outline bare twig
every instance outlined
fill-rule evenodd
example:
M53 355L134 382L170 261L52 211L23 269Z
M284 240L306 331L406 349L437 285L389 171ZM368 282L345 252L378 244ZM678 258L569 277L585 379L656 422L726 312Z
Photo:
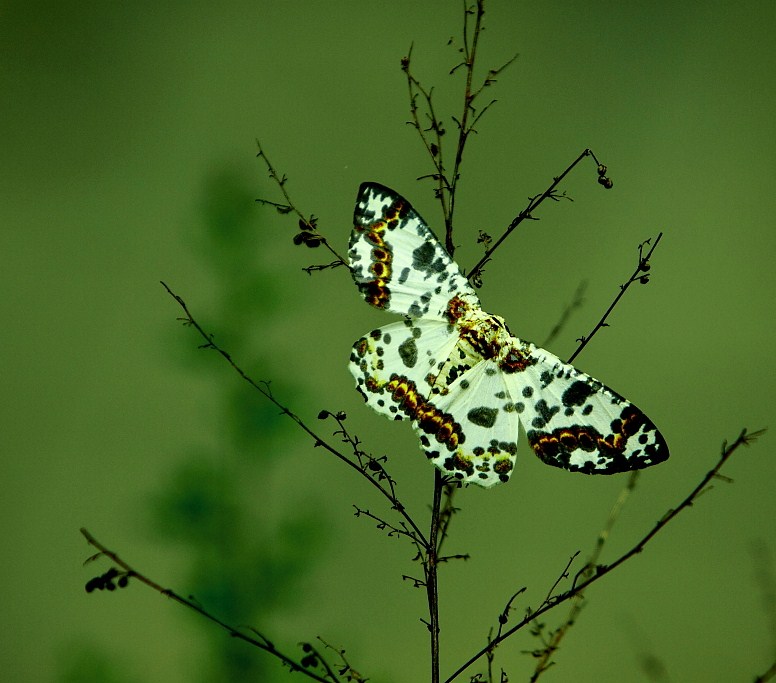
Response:
M363 677L355 670L352 667L346 658L344 649L337 649L325 641L319 636L318 639L325 647L337 653L343 665L339 668L340 676L345 676L347 681L354 683L366 683L369 679Z
M304 244L313 248L323 245L329 252L335 256L336 260L328 264L310 266L304 269L309 275L313 272L340 266L348 266L347 260L342 257L331 245L324 235L320 233L317 227L317 220L314 215L306 216L296 207L286 188L287 176L278 172L270 161L258 140L257 141L258 151L257 156L263 160L267 168L269 176L278 186L285 200L285 204L263 199L257 199L256 202L275 207L278 212L283 214L292 213L298 215L300 232L292 238L296 245Z
M402 68L406 75L410 106L411 124L417 131L434 167L434 172L429 177L436 182L435 193L441 204L445 227L445 246L451 257L454 252L453 231L456 194L464 150L470 135L476 132L475 125L495 101L491 101L478 110L474 104L485 89L495 83L496 77L515 61L518 55L512 57L499 67L489 70L478 88L473 87L478 44L483 28L484 0L477 0L476 5L470 8L464 1L464 20L462 44L458 49L463 60L451 69L451 75L461 68L465 68L465 74L462 110L459 117L452 116L458 130L458 134L452 172L448 175L444 160L443 136L447 133L445 126L435 113L433 99L433 88L426 89L411 70L412 46L402 61ZM418 101L421 97L424 104L426 121L422 121ZM470 19L473 14L474 18L473 25Z
M512 604L517 597L524 593L528 589L525 586L521 588L510 597L498 618L499 627L498 628L496 638L499 638L502 634L503 628L508 622L510 613L512 609ZM492 642L491 638L490 642Z
M255 629L249 629L258 637L253 637L221 620L192 600L183 597L171 589L167 589L133 568L116 554L94 538L88 530L82 527L81 532L89 544L100 551L86 561L92 561L102 556L106 557L123 570L125 579L132 578L136 579L150 588L180 604L198 613L228 632L230 636L237 638L270 654L280 660L293 671L301 673L314 680L324 683L330 683L342 680L325 664L327 675L323 677L311 670L310 665L304 663L305 657L298 661L283 653L274 646L272 642ZM326 661L321 657L321 662Z
M443 491L444 498L440 512L439 519L439 527L437 548L437 552L440 553L448 534L449 526L453 517L459 510L453 503L455 493L458 487L450 484L445 484Z
M302 270L310 275L314 272L325 270L344 265L347 265L341 260L337 260L324 264L316 264L302 268Z
M496 638L487 646L472 656L446 679L444 683L450 683L470 666L506 639L543 614L574 597L634 556L642 552L645 546L672 520L682 511L692 506L693 502L697 499L727 461L740 447L749 445L766 431L759 430L749 433L745 428L732 444L723 443L720 457L712 469L703 477L699 483L675 508L671 509L656 523L654 527L629 550L609 565L597 565L593 575L575 584L566 592L558 595L552 600L529 614L516 625Z
M333 435L342 437L342 442L348 444L353 452L353 456L361 469L367 474L387 486L392 498L395 502L394 509L401 505L397 496L395 480L390 476L385 467L387 456L375 457L361 448L361 442L359 438L350 434L344 424L347 415L342 411L334 413L324 410L318 414L319 419L333 418L337 423L338 428Z
M765 683L770 680L776 677L776 662L774 662L767 671L762 674L757 676L754 680L754 683Z
M446 222L446 244L448 252L452 255L454 249L453 234L453 215L455 206L456 190L460 176L460 167L462 162L464 149L469 135L472 131L474 123L469 124L469 119L474 111L473 102L482 87L476 93L472 93L472 84L478 44L482 27L482 19L484 15L484 0L477 0L475 22L470 42L468 38L468 18L471 10L464 9L463 51L466 76L463 109L460 119L456 120L459 132L453 171L450 181L449 210Z
M427 548L428 542L423 533L396 496L391 486L386 487L379 478L370 475L371 470L369 466L364 466L357 461L353 461L329 443L321 436L314 431L298 416L276 398L271 392L269 383L252 379L241 367L237 365L230 355L216 343L211 335L207 333L193 317L183 299L173 292L163 281L163 286L184 311L185 315L181 320L187 325L194 328L205 341L201 348L208 348L216 351L229 363L235 372L253 388L278 407L280 411L291 419L305 432L312 438L316 447L321 447L358 472L368 481L391 503L391 507L397 511L405 520L423 546ZM332 414L327 411L322 411L319 416L322 420ZM370 462L376 460L372 458Z
M569 578L569 570L574 561L580 553L580 551L575 551L570 557L565 567L548 591L546 596L542 603L542 606L552 603L555 597L555 590L561 581L565 578Z
M431 158L435 171L430 176L438 184L435 192L441 203L445 225L448 225L449 204L447 200L450 190L450 184L445 172L443 148L443 137L446 131L443 125L435 114L433 100L433 88L427 90L411 72L412 48L411 44L407 56L403 58L401 63L407 79L410 108L411 124L417 131L424 147ZM428 124L421 123L421 116L418 104L419 95L424 99Z
M525 208L514 218L501 236L488 248L483 256L473 267L466 276L471 283L478 283L480 280L482 267L491 259L494 252L515 229L525 220L534 219L533 212L548 198L558 201L562 199L570 199L564 195L556 193L556 189L566 176L587 156L592 156L599 169L604 168L598 161L590 149L585 149L559 176L555 177L546 190L540 194L530 198ZM599 171L599 182L602 177Z
M598 536L595 547L582 570L577 574L577 578L585 579L592 575L595 570L604 547L613 527L619 516L626 501L634 489L640 474L640 470L631 472L626 485L621 491L611 510L604 526ZM551 658L559 647L562 640L577 620L584 606L583 592L579 592L573 597L571 606L568 613L561 626L554 630L549 640L543 649L535 653L538 660L533 674L530 679L531 683L535 683L544 672L552 665Z
M356 517L364 516L377 522L377 528L387 532L388 537L406 537L417 546L418 540L413 533L409 531L404 527L400 528L391 524L367 509L362 509L354 504L355 514Z
M572 362L586 346L595 334L603 327L608 326L606 320L630 286L637 281L643 284L647 283L649 279L648 272L650 268L649 260L664 234L660 232L652 243L650 238L646 240L639 245L639 254L638 263L635 270L628 280L619 286L619 291L610 305L590 333L586 336L580 339L580 344L576 350L568 360L568 364ZM645 254L644 249L651 243L649 250Z
M541 345L544 348L548 348L555 339L557 338L568 322L574 310L581 307L584 302L584 293L587 287L587 282L583 280L579 284L576 289L572 300L566 307L557 322Z

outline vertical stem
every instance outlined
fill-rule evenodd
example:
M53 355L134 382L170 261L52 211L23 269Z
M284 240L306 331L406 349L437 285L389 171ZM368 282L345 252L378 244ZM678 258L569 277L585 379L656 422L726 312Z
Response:
M438 551L438 535L440 519L441 496L443 487L441 471L435 468L434 490L429 539L426 562L426 587L429 606L429 622L432 672L431 683L439 683L439 627L437 569Z
M471 47L468 42L467 23L468 12L466 0L464 0L464 44L463 48L467 75L465 87L463 111L460 119L459 128L458 142L452 176L449 181L448 200L448 207L445 213L446 231L445 247L452 257L454 246L452 238L456 190L458 182L463 151L470 131L469 125L469 117L472 112L472 102L474 98L471 89L478 42L482 26L482 18L485 12L484 7L484 0L477 0L477 6L475 24L472 34Z

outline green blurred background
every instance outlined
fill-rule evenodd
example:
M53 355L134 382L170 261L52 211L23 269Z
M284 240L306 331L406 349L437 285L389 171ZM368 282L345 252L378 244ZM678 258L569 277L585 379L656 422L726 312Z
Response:
M255 198L281 199L255 154L259 137L296 201L341 251L346 247L358 183L375 179L405 194L434 227L442 223L429 186L414 179L431 170L411 127L401 58L414 40L414 72L437 92L440 115L459 114L460 76L446 76L457 55L445 42L462 30L459 2L0 2L0 254L2 258L2 611L0 670L11 681L166 681L287 680L287 670L138 584L116 594L86 595L82 584L108 564L81 566L91 552L77 530L83 525L139 569L236 623L253 624L286 650L317 635L346 650L353 666L376 681L427 681L424 595L400 577L418 572L411 549L352 516L353 503L389 515L372 490L248 388L176 318L181 312L158 283L164 278L241 364L315 428L320 409L347 410L349 425L376 454L387 452L407 506L424 516L434 476L408 427L387 422L363 406L345 366L351 345L363 332L392 320L362 303L344 269L307 275L300 268L327 260L324 253L292 245L296 221L254 203ZM551 348L565 358L593 325L636 263L637 243L664 230L648 287L635 286L576 364L640 404L661 428L672 449L672 460L643 474L601 561L612 561L684 497L716 460L722 440L774 424L774 99L776 4L764 1L739 3L489 3L479 65L494 68L518 51L520 56L491 92L499 101L481 122L465 157L457 217L458 260L465 269L478 258L477 229L495 234L587 146L608 165L615 189L600 189L592 162L577 169L562 187L576 200L543 206L489 265L481 295L486 310L505 316L515 334L542 343L582 280L588 280L585 301ZM776 658L776 503L771 433L735 456L714 489L661 533L647 549L589 592L589 604L558 654L546 681L750 681ZM513 481L494 490L462 490L447 551L472 553L472 560L442 567L443 674L481 647L509 595L527 585L517 611L540 602L574 550L587 554L626 478L588 478L545 467L522 448ZM538 643L525 632L501 646L496 660L515 680L527 680Z

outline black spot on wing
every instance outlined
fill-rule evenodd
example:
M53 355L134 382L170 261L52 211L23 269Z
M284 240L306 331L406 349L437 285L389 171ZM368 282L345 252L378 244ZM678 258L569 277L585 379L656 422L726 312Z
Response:
M569 407L583 405L589 396L596 392L596 388L583 381L577 380L570 385L562 394L562 402L564 406Z
M467 415L468 420L474 424L485 428L489 428L493 427L496 421L498 410L496 409L480 406L469 411Z
M434 260L435 252L434 244L430 242L425 242L413 251L413 268L420 270L427 271L431 269Z
M408 338L398 346L398 351L404 365L410 368L414 367L417 362L418 353L416 344L414 338Z
M555 414L559 412L559 406L549 406L545 399L540 399L534 406L537 416L530 422L535 429L543 429L552 419Z

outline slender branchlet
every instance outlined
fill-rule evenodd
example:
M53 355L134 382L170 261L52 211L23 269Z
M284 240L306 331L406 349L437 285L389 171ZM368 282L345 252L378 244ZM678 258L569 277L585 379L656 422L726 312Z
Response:
M205 342L200 347L214 350L226 360L235 372L254 389L275 405L282 414L286 415L313 440L314 445L327 451L359 473L391 503L391 508L395 509L404 519L424 546L428 544L423 533L396 496L391 478L385 472L385 478L379 475L385 471L380 460L360 451L362 459L352 458L336 448L322 436L308 426L302 418L293 412L273 395L269 382L254 380L233 360L230 354L215 342L213 335L207 332L192 315L183 299L172 291L163 281L162 285L183 310L184 316L179 318L185 325L193 328ZM341 412L334 415L340 429L334 433L342 436L345 414ZM328 411L321 411L318 416L322 421L333 414ZM348 436L344 442L349 443Z
M597 582L628 560L643 551L647 544L681 512L689 508L706 489L732 455L742 447L750 445L766 431L764 429L751 432L744 429L738 437L730 444L723 442L720 455L714 466L702 478L696 486L677 506L670 509L658 520L651 530L647 533L627 551L609 565L596 565L590 575L587 566L577 573L570 588L560 593L553 593L559 582L556 581L548 596L537 609L528 609L525 617L514 626L502 633L478 652L473 655L454 671L443 683L450 683L473 664L506 639L533 622L539 617L583 592L591 585Z
M436 183L435 194L441 205L445 228L445 246L451 257L455 249L453 238L454 214L456 195L465 148L470 135L477 132L475 127L483 115L497 100L491 100L478 110L477 102L485 89L496 82L496 77L515 61L518 55L512 57L499 67L490 69L479 85L475 87L475 69L478 46L483 29L484 0L478 0L474 6L469 6L463 1L464 26L462 44L458 49L462 60L451 69L450 74L454 74L461 68L464 72L464 89L461 115L451 117L458 131L452 168L449 173L445 163L445 152L444 137L447 131L445 125L435 112L433 97L433 88L425 88L412 71L412 46L401 62L407 81L410 106L411 124L419 134L422 143L431 159L434 169L432 173L420 178L430 178ZM420 99L424 108L421 113Z
M318 220L312 213L308 216L300 211L290 197L286 186L288 179L286 175L279 173L271 162L258 140L256 142L258 148L257 157L263 160L267 168L269 176L277 185L286 201L281 203L261 198L255 199L257 203L274 207L281 214L293 213L297 215L299 231L293 238L294 244L299 245L303 244L309 248L325 247L336 259L326 264L315 264L302 269L309 274L315 272L340 266L348 266L347 261L333 248L328 240L318 229Z
M547 198L556 201L566 200L574 201L564 193L558 193L557 188L567 175L586 157L590 157L596 162L598 183L609 190L613 187L613 183L607 176L607 167L599 162L592 150L586 148L560 175L556 176L544 192L529 198L528 203L513 219L498 239L494 243L490 237L479 239L486 244L486 251L479 261L468 272L467 277L474 286L482 286L482 274L484 266L492 259L494 253L506 239L525 220L539 220L532 214Z
M378 529L386 532L389 537L407 537L417 548L420 542L413 532L409 531L404 523L400 523L400 526L393 525L367 509L360 509L357 505L353 505L356 517L365 517L374 520Z
M453 559L469 559L469 554L461 554L442 556L441 551L443 544L447 537L449 528L454 515L461 510L453 504L453 498L459 487L451 484L446 484L443 489L443 496L442 505L439 516L439 527L437 547L438 558L439 562L446 561Z
M364 677L350 665L349 660L345 657L346 649L336 648L325 641L322 638L318 637L318 639L326 648L335 652L341 664L337 665L338 674L346 681L354 683L365 683L368 679Z
M578 339L579 343L578 347L568 360L571 364L579 354L587 345L594 335L602 328L608 326L607 319L632 284L636 282L646 285L649 281L649 272L651 265L649 260L664 234L660 232L652 243L651 237L638 245L639 254L637 266L631 276L619 286L619 290L612 302L589 334ZM649 244L649 250L644 251Z
M585 604L583 591L571 598L571 605L567 614L560 626L550 633L549 639L544 642L543 647L530 652L538 660L530 680L534 683L553 663L551 659L559 647L562 640L576 622ZM623 488L611 509L606 521L596 540L594 548L582 569L577 573L577 577L584 580L591 577L594 573L605 545L614 526L619 517L626 502L635 488L641 472L637 470L630 473L627 483ZM555 591L553 586L550 595ZM538 622L533 625L538 627Z
M311 679L325 683L336 683L349 680L337 676L323 657L318 654L310 658L310 654L314 651L308 643L300 644L304 655L297 659L282 652L265 636L254 627L238 627L230 625L209 612L194 600L162 586L141 572L134 569L117 554L109 549L100 542L86 529L82 527L81 532L89 544L99 551L87 559L86 564L105 556L114 566L107 572L90 580L86 585L87 593L96 590L115 590L116 586L122 588L127 586L130 579L134 579L183 606L191 609L228 632L230 636L241 640L277 658L292 671L300 673Z

